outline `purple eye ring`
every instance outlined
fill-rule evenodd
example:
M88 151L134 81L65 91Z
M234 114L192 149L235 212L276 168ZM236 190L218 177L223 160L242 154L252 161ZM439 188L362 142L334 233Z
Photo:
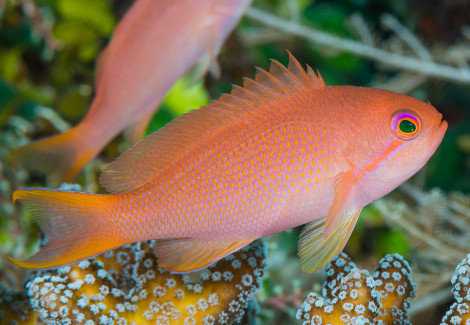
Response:
M401 139L406 140L413 139L419 134L421 127L419 118L414 114L408 111L402 110L395 113L392 119L391 127L396 136Z

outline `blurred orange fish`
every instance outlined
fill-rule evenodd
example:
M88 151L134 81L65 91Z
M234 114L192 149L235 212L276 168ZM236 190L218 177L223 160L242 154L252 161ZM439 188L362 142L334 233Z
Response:
M163 97L176 80L188 71L199 60L200 75L211 65L215 68L215 59L224 41L235 26L252 0L206 0L202 1L186 0L137 0L115 30L110 43L100 56L96 71L96 94L89 111L80 124L65 133L32 143L14 152L7 158L12 165L18 165L47 174L49 186L55 187L64 182L69 181L93 158L99 153L106 144L127 127L133 126L135 133L134 138L140 138Z
M42 189L17 190L12 199L22 201L35 218L49 240L49 244L25 262L13 261L18 265L30 268L53 268L87 258L122 245L156 238L155 252L161 266L174 272L186 272L202 268L241 248L257 238L308 223L300 236L299 249L302 269L307 272L317 271L342 250L363 207L391 191L419 170L433 154L443 138L448 125L433 106L413 98L384 90L349 86L328 86L308 67L306 72L291 55L288 69L274 60L269 72L258 68L256 80L244 79L244 87L234 87L231 94L222 95L220 99L178 118L138 143L103 171L100 182L112 194L101 195Z

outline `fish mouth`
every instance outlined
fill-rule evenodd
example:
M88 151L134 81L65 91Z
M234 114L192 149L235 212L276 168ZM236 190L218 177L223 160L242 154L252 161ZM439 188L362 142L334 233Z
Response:
M437 141L437 144L440 144L448 127L448 123L444 120L442 120L442 116L441 115L441 120L434 135L434 141Z
M448 124L445 120L441 120L440 124L438 128L439 133L440 132L444 132L444 134L447 129L448 125Z

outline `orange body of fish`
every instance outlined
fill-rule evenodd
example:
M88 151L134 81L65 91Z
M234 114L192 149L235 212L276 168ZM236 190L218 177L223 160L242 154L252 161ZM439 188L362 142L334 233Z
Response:
M306 72L292 56L288 68L274 60L269 72L259 68L255 80L245 79L243 87L237 87L210 104L180 117L138 143L103 171L100 182L112 194L100 195L41 189L17 190L13 200L21 200L32 213L50 242L26 262L14 261L19 265L31 268L50 268L68 264L125 244L156 238L155 251L160 265L175 272L186 272L199 269L237 250L258 238L303 224L307 224L301 235L299 249L302 269L310 273L322 267L341 251L349 236L363 207L386 194L417 172L433 154L443 138L448 125L431 105L407 96L377 89L348 86L328 86L308 67Z
M98 154L107 143L126 128L133 128L134 138L140 138L163 97L176 80L183 75L199 61L201 70L215 64L215 59L223 43L251 2L251 0L206 0L202 1L186 0L137 0L116 28L109 44L100 56L96 71L96 95L86 116L77 126L65 133L32 143L12 153L8 158L11 165L18 165L45 173L48 179L49 186L55 187L64 182L69 181L93 158Z

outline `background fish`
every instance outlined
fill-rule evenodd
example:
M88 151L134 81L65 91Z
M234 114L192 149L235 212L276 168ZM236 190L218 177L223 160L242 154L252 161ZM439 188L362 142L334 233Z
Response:
M388 193L419 170L436 150L448 125L431 105L407 96L376 89L347 86L328 86L308 67L306 73L291 55L288 69L274 60L269 73L259 68L255 80L245 79L243 88L235 86L232 92L206 106L178 118L140 142L105 169L100 182L112 195L100 195L41 189L17 190L12 199L22 201L33 215L48 238L49 244L25 262L13 261L18 265L30 268L50 268L68 264L125 244L148 239L157 239L154 249L161 266L176 272L186 272L199 269L241 248L257 238L307 223L298 243L302 269L309 273L322 267L343 249L363 206Z
M252 0L207 0L203 1L183 0L137 0L114 31L111 41L100 57L96 70L96 95L86 116L76 127L62 134L32 143L13 152L9 157L9 163L47 173L49 186L54 187L65 181L70 181L91 159L97 155L108 142L127 127L133 126L135 134L133 138L139 138L143 133L151 117L165 94L174 82L184 74L199 60L199 72L201 76L210 65L216 70L215 58L224 41L235 26Z

